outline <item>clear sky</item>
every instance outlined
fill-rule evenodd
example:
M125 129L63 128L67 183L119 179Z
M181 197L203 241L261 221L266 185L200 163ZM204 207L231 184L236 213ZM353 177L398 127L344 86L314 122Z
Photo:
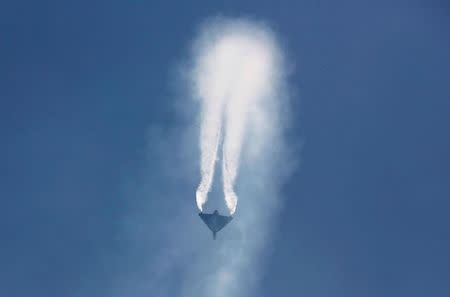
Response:
M177 116L183 94L176 81L177 67L185 61L192 41L201 23L210 16L248 17L265 22L276 32L292 64L292 72L288 82L292 90L292 126L289 132L289 143L302 147L297 152L299 164L283 186L283 202L273 226L257 271L259 277L253 296L435 296L450 297L450 4L445 0L417 1L331 1L182 1L44 1L3 1L0 5L0 176L0 296L136 297L151 296L146 286L147 265L161 267L175 259L188 268L191 264L187 253L180 259L160 251L173 244L162 244L168 230L183 243L189 242L189 230L198 225L198 234L208 232L196 216L194 196L199 176L189 176L182 180L169 172L186 166L183 155L167 162L162 154L177 126L190 125L190 119ZM186 274L179 272L159 276L158 280L174 290L167 296L182 296L177 288ZM169 228L174 216L190 219ZM186 155L195 152L196 147L186 147Z

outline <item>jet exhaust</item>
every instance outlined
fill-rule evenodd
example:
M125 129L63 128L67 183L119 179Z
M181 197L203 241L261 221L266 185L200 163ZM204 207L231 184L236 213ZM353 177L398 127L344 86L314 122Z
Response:
M222 166L223 188L225 201L231 215L235 214L238 198L234 189L240 166L242 147L252 125L248 120L257 118L266 98L272 96L277 64L278 54L269 34L261 28L236 22L222 27L218 26L206 32L200 40L200 48L196 57L193 75L194 97L199 99L201 106L201 118L199 143L201 156L200 160L201 180L196 193L196 201L199 211L203 211L203 205L207 202L214 175L218 153L222 154ZM223 138L221 150L219 150L222 138Z

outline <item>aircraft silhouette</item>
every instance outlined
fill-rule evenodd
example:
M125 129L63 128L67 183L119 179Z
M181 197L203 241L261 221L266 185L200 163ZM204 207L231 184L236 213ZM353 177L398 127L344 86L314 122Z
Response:
M216 233L218 232L228 224L233 218L232 216L224 216L219 214L217 210L216 210L211 214L199 213L200 217L207 226L213 233L213 238L215 241L216 237Z

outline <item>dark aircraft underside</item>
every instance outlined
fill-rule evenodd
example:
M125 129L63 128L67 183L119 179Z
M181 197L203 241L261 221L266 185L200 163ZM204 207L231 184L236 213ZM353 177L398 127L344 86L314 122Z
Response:
M226 226L233 218L232 216L224 216L219 214L217 210L215 210L212 214L200 213L199 214L200 217L207 226L213 233L213 239L216 239L216 233L218 232Z

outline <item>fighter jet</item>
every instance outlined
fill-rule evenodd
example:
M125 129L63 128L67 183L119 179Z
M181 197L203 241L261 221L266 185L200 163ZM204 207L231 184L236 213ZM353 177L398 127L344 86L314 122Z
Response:
M211 214L199 213L200 218L202 219L207 226L213 233L213 238L215 241L216 237L216 233L218 232L228 224L233 218L232 216L227 216L219 215L218 211L216 210Z

